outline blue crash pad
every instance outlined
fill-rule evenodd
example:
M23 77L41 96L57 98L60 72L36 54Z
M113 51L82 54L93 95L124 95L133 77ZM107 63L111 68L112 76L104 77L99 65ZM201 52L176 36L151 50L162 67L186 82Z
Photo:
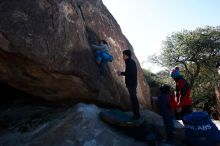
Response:
M144 122L144 120L143 119L137 120L132 120L131 118L132 116L125 112L118 110L110 110L106 111L100 112L100 118L106 123L114 126L123 127L140 127Z

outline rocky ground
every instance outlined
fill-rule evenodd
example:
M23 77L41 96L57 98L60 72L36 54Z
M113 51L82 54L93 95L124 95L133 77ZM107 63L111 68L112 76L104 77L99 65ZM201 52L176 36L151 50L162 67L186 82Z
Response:
M50 104L38 100L18 100L14 99L9 102L1 102L0 111L0 146L24 146L22 145L31 146L39 145L46 146L50 145L57 146L119 146L123 145L130 146L141 146L159 144L158 140L150 140L150 133L158 133L157 137L163 137L164 131L161 117L153 112L147 111L142 111L142 114L146 120L148 129L146 132L141 129L119 129L109 126L99 119L99 112L108 109L100 108L94 105L81 103L74 105L59 106ZM185 145L181 141L183 138L182 128L181 124L177 123L176 126L179 131L175 143L179 146ZM147 135L149 139L145 139ZM165 145L164 143L159 145Z
M55 105L41 100L37 100L28 96L20 94L22 96L26 96L26 98L15 98L15 99L8 97L7 100L1 101L0 112L0 146L24 146L22 145L31 146L39 145L46 146L50 145L57 146L119 146L123 145L134 146L142 146L151 145L166 146L166 144L160 143L159 140L164 138L164 131L162 119L159 115L147 110L142 111L142 114L146 122L146 126L139 129L119 129L106 124L100 120L99 115L100 112L107 109L95 106L97 105L81 103L73 105ZM184 128L181 121L176 121L175 125L176 129L175 139L174 142L176 146L184 146ZM152 133L156 134L157 138L154 142L150 137ZM213 122L219 127L220 123L218 120ZM146 131L143 130L145 127Z

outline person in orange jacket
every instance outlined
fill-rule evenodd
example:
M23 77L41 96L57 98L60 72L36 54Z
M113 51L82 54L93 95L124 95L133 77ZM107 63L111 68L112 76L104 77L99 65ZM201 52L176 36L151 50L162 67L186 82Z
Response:
M215 87L215 91L217 104L217 110L219 120L220 118L220 80L219 80L216 85ZM220 62L217 62L216 64L216 68L219 76L220 76Z
M190 96L190 88L188 83L183 77L180 73L179 68L177 67L171 72L171 76L174 80L176 85L176 89L175 96L177 105L176 110L176 114L175 118L183 120L183 117L187 114L191 114L192 112L192 100Z

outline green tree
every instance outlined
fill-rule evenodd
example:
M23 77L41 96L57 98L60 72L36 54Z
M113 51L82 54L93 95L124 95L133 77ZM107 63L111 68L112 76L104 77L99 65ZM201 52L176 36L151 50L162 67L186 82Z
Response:
M161 55L157 56L152 56L150 60L154 63L156 63L169 68L174 68L172 67L178 66L182 68L182 70L189 81L191 87L193 87L197 79L200 78L201 74L205 72L206 75L209 68L208 72L213 71L214 67L214 62L220 60L220 27L213 27L207 26L204 28L198 28L195 30L191 31L187 30L182 30L184 31L174 33L170 36L167 37L166 41L163 42L162 51L161 50Z
M198 28L192 31L186 30L174 33L166 39L163 43L161 54L157 56L155 55L149 59L154 63L156 63L168 68L169 69L176 67L174 66L179 66L186 79L188 80L192 90L192 96L194 103L194 109L196 106L200 110L204 110L208 112L213 118L217 117L215 115L216 111L215 110L216 102L214 92L214 87L218 77L215 67L215 62L220 61L220 26L214 27L207 26L203 28Z

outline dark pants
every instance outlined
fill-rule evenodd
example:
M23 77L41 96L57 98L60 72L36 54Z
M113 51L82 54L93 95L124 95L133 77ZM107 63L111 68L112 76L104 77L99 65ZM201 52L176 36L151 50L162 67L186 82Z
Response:
M107 65L107 60L105 60L103 59L99 65L99 72L102 79L104 76L104 70L106 63Z
M188 114L191 114L192 112L192 105L187 105L189 106L184 106L182 107L182 111L180 113L176 113L175 117L176 117L177 120L183 120L183 117Z
M132 106L133 113L136 118L140 118L139 105L139 103L137 97L136 87L135 86L133 87L127 87L129 92L131 102Z
M172 140L173 139L174 125L174 120L173 122L174 118L175 117L171 117L163 116L164 125L166 132L167 140Z

